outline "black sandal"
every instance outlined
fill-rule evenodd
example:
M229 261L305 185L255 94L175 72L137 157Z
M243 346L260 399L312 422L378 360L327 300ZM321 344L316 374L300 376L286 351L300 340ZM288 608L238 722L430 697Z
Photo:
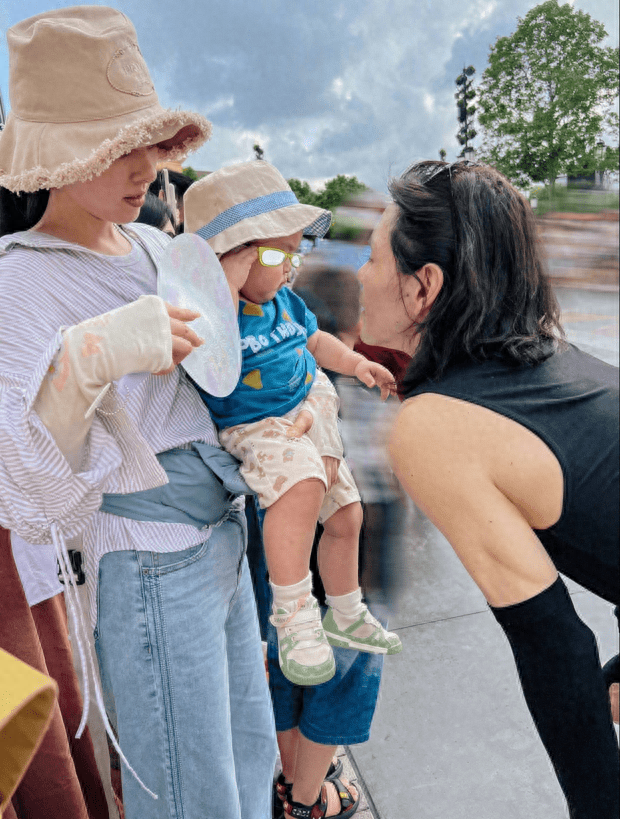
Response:
M290 816L294 819L325 819L328 806L327 790L324 783L316 803L310 806L287 799L284 801L283 812L284 817ZM337 777L333 777L330 781L334 786L340 799L341 809L339 813L335 815L332 819L349 819L358 809L360 802L360 796L354 799L351 790Z
M330 764L327 774L325 777L325 781L333 781L337 778L341 776L343 769L343 765L342 760L337 758L336 764L334 766L333 760Z
M292 783L286 783L283 772L280 773L274 782L272 800L272 819L283 819L284 816L283 807L284 800L291 800Z
M272 813L273 819L282 819L283 814L282 809L282 803L286 800L291 801L292 795L292 783L287 783L281 771L274 783L273 796L273 811ZM342 760L337 758L335 765L332 760L324 781L333 781L342 775L343 767Z

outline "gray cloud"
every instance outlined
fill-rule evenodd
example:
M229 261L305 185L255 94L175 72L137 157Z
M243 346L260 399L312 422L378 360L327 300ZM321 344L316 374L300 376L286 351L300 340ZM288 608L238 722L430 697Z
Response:
M454 80L464 65L474 64L479 78L486 65L489 49L497 37L510 34L535 2L531 0L423 0L237 0L219 2L195 0L108 0L131 18L163 104L200 110L214 123L214 138L187 162L199 169L211 169L253 157L252 146L258 140L267 158L286 175L319 181L340 173L353 174L373 187L383 190L388 176L399 172L415 159L437 157L441 147L454 159L458 151ZM617 44L617 4L612 0L575 0L575 5L605 23L612 44ZM51 0L4 0L0 23L8 25L52 6ZM0 82L6 95L6 50L0 53Z

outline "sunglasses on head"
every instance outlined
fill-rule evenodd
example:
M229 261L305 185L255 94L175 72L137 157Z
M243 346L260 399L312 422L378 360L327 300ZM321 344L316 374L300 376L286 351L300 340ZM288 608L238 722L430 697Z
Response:
M449 178L450 186L452 186L453 178L453 170L458 171L462 169L468 169L481 167L481 163L474 160L459 159L453 163L441 162L435 162L426 164L420 168L416 168L417 173L422 183L425 184L429 182L434 178L447 171Z
M293 268L299 268L302 262L302 258L300 254L296 253L288 253L280 249L260 246L258 249L258 255L261 265L268 267L275 267L280 265L288 258Z

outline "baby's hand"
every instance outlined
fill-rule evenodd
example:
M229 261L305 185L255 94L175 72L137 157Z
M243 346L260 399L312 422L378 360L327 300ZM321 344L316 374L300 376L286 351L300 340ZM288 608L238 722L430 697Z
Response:
M287 438L292 439L296 439L301 438L304 434L310 430L313 424L313 417L311 413L306 410L301 410L292 424L285 433Z
M238 294L243 287L248 277L250 269L253 263L258 257L258 250L256 246L251 246L233 250L223 255L220 259L221 264L232 293Z
M354 372L354 376L368 387L379 386L381 391L381 397L383 401L391 394L396 394L396 385L393 374L380 364L364 359L356 365Z

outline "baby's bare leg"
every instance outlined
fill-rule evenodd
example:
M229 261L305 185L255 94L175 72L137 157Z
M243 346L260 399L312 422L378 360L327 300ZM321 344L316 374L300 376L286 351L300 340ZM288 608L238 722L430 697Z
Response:
M335 596L346 594L359 587L358 569L359 539L363 515L361 504L356 502L341 508L323 523L324 531L319 544L318 560L321 577L326 593Z
M308 576L311 551L318 517L325 493L325 486L320 479L310 478L297 483L266 509L263 527L263 536L265 552L271 582L281 586L294 585Z
M319 567L329 609L323 621L324 630L329 642L333 645L376 653L399 653L403 648L397 635L389 632L371 615L362 599L362 592L358 582L358 548L362 517L361 503L356 502L341 508L324 522L324 534L319 545Z
M283 674L292 682L299 685L316 685L331 679L335 672L334 658L322 627L319 606L312 594L312 578L308 568L317 519L325 492L324 482L316 478L308 478L294 485L267 509L263 527L263 535L273 601L273 612L269 620L277 629L279 660Z

